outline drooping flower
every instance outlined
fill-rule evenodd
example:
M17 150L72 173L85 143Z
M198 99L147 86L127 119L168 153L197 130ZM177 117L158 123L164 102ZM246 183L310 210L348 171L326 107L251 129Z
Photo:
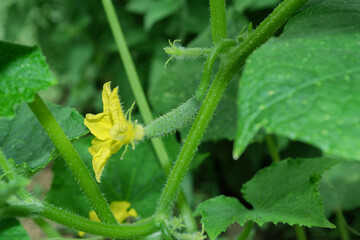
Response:
M110 82L104 83L102 94L103 108L103 112L95 115L91 114L87 114L84 123L95 137L92 141L92 145L89 149L89 151L93 157L92 162L95 175L97 181L100 182L100 178L106 163L112 154L118 152L123 145L126 145L122 158L127 149L129 143L134 149L136 141L142 140L144 136L144 127L136 122L131 122L131 112L134 105L124 114L118 95L118 86L111 91Z
M117 221L120 223L124 222L125 219L129 217L136 217L138 216L136 210L133 208L129 209L130 207L130 203L126 201L114 201L110 203L110 209L113 213ZM98 217L94 210L91 210L89 213L89 219L97 222L101 222L100 221ZM78 233L80 237L84 236L85 232L79 231Z

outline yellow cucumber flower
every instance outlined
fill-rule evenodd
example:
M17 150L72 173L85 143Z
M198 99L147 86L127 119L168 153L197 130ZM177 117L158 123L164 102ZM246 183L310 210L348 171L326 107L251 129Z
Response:
M122 223L126 218L131 217L136 217L138 216L136 210L133 208L129 209L130 207L130 203L126 201L114 201L110 203L110 208L114 215L116 219L119 223ZM100 221L97 215L94 210L91 210L89 213L89 219L97 222L101 222ZM85 232L79 231L78 233L80 237L83 237L85 234Z
M106 163L112 154L118 152L123 145L126 145L125 149L121 158L122 158L127 149L128 144L132 144L133 150L135 147L135 141L143 140L144 134L144 127L136 122L131 122L131 112L134 105L124 114L120 102L118 95L118 86L111 91L110 82L104 83L102 94L103 108L103 112L95 115L91 114L87 114L84 123L95 137L92 141L92 145L89 149L89 151L93 157L92 162L95 175L97 181L100 182L100 178Z

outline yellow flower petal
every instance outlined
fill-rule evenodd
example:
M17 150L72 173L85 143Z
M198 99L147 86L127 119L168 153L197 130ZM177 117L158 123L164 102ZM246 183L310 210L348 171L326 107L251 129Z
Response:
M114 213L123 211L124 209L125 211L130 207L130 203L126 201L114 201L110 203L110 208Z
M103 109L104 113L110 113L113 123L121 121L123 122L126 121L120 102L118 94L118 87L114 88L111 92L110 82L108 82L103 85L102 99L103 101Z
M96 179L99 183L100 182L100 178L104 168L107 162L111 155L117 152L124 145L119 141L115 141L111 139L105 140L105 141L95 138L92 141L92 145L89 149L89 151L93 157L92 163L95 174Z
M97 215L95 211L93 210L92 209L89 213L89 219L93 221L100 222L100 220Z
M114 201L110 203L110 209L114 215L116 219L119 223L122 223L126 218L131 217L136 217L138 216L136 210L133 208L131 208L128 212L128 210L130 207L130 203L126 201ZM100 221L95 211L93 210L92 209L89 213L89 219L93 221L100 222ZM85 232L79 231L78 230L78 234L81 238L82 237L85 235Z
M135 217L139 216L138 215L135 209L133 208L131 208L128 212L128 216Z
M106 113L110 113L110 104L109 100L111 93L111 85L110 87L111 82L106 82L103 86L102 96L103 108L103 112Z
M81 237L83 237L85 234L86 233L82 231L78 231L78 235Z
M99 139L104 140L105 140L111 137L110 136L109 132L113 125L110 118L109 114L101 113L100 113L96 115L90 114L86 114L86 117L84 121L85 126L87 126L92 134Z
M110 208L118 222L121 223L127 218L131 216L133 217L137 217L137 213L135 209L133 209L133 208L128 211L128 210L130 207L130 203L126 201L115 201L110 204Z
M100 221L95 211L93 210L92 209L89 213L89 219L96 222L100 222ZM78 235L81 237L83 237L86 233L82 231L78 231Z
M114 88L112 93L111 94L109 99L110 105L110 112L113 123L122 122L127 122L124 115L123 110L121 106L120 101L118 94L118 87Z

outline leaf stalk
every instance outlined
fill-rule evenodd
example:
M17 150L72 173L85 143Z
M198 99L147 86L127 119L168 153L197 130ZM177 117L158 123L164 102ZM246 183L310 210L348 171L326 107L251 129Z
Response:
M222 40L227 38L227 34L226 13L226 8L225 1L223 0L211 0L209 1L210 5L210 17L211 31L212 39L213 43L216 43Z
M241 234L238 239L239 240L246 240L248 237L253 227L253 223L255 223L251 220L249 220L246 224L246 225L241 233Z

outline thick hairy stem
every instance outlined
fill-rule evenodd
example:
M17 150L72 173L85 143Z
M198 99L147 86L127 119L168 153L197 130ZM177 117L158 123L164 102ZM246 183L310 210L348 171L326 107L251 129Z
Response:
M118 224L110 209L104 196L103 196L94 179L87 168L72 144L65 134L52 114L39 95L36 94L33 102L28 104L38 120L57 149L69 168L77 182L101 221L113 224Z
M118 225L111 225L103 223L95 222L90 220L68 212L66 212L49 204L44 203L43 209L39 214L41 216L71 228L85 232L90 233L97 235L115 238L120 239L130 239L142 237L149 235L154 232L158 231L159 229L152 217L151 218L129 225L124 224Z
M191 161L195 153L203 135L221 98L227 86L231 79L232 75L227 73L224 67L221 67L211 86L206 96L197 116L189 133L185 143L171 172L157 206L157 213L163 216L170 216L172 204L176 198L180 188L180 185L189 167Z
M120 239L131 239L144 237L160 230L159 224L155 222L154 218L148 218L133 224L108 224L100 222L96 222L56 207L48 203L37 200L30 204L22 202L10 205L6 208L0 208L0 219L8 217L42 217L76 230L97 235Z

